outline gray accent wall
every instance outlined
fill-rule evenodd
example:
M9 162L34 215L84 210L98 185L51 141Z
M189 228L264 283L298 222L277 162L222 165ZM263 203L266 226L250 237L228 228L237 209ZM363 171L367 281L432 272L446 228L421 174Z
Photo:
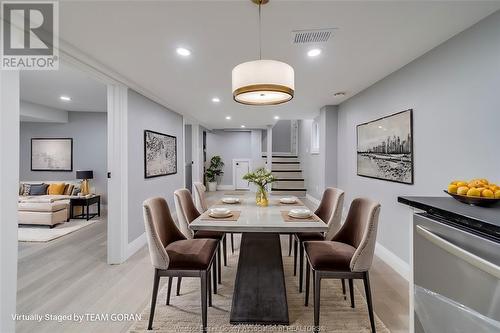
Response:
M173 197L173 192L184 186L183 125L183 119L181 115L166 108L156 103L134 91L129 89L128 94L128 188L129 195L128 202L128 242L133 241L144 233L144 225L142 203L148 198L158 196L166 198L173 216L175 216L175 209ZM144 178L144 130L150 130L170 135L177 136L177 174L147 179Z
M291 153L291 120L278 120L272 129L272 147L273 153Z
M338 186L346 191L346 206L353 198L361 196L373 198L381 203L381 211L378 238L380 244L404 261L409 264L411 214L409 207L396 203L399 195L418 195L441 196L450 181L455 179L488 178L495 182L500 182L499 166L500 156L498 145L500 141L500 100L499 96L500 78L500 12L496 12L472 27L459 34L340 105L338 131ZM413 116L415 173L415 182L413 186L356 176L356 125L409 108L414 110Z
M102 195L102 203L107 204L107 113L101 112L68 112L68 123L55 123L21 122L20 129L20 181L76 181L75 174L75 170L94 170L94 178L91 182L91 186L94 192ZM31 171L31 138L73 138L73 172Z

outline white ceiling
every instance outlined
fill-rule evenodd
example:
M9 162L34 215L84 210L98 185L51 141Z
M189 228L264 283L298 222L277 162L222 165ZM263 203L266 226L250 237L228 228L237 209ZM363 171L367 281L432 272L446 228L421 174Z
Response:
M500 1L462 1L449 2L428 1L397 1L389 2L367 1L272 1L263 7L262 25L263 33L263 57L287 62L295 68L295 98L287 104L268 107L244 106L233 102L231 91L231 70L237 63L256 59L258 55L258 42L257 7L249 1L158 1L60 2L60 34L62 39L160 98L170 109L192 116L212 128L234 128L244 124L250 128L273 123L275 114L284 119L312 118L322 105L337 104L359 92L500 8ZM307 47L291 45L290 34L293 29L337 28L335 35L318 58L311 59L306 56ZM180 46L188 48L193 52L189 58L180 58L174 50ZM347 97L335 98L333 93L346 90ZM214 95L222 101L217 105L210 101ZM233 118L229 121L224 119L228 114Z
M69 111L106 112L107 108L106 85L90 77L81 71L61 62L58 71L21 71L20 78L20 91L21 99L27 101L53 108ZM71 101L67 102L60 100L61 95L70 97Z

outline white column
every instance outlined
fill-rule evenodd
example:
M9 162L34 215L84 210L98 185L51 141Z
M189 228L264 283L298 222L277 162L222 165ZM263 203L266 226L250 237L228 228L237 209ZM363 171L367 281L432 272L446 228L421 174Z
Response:
M18 246L17 225L17 205L19 185L20 115L19 71L0 71L0 264L0 332L10 333L15 331L15 324L11 316L16 313L17 271Z
M128 123L127 119L128 107L128 89L124 86L109 84L107 88L108 133L108 171L112 177L108 179L108 227L107 238L108 258L107 260L109 264L119 264L124 262L127 258L128 236L128 136Z
M266 154L267 160L267 168L268 170L272 170L272 125L268 125L267 128L267 146L266 151L267 149L267 156Z
M192 126L192 157L193 163L192 174L192 178L193 182L199 182L203 183L203 162L202 139L202 134L200 130L200 125L193 123Z

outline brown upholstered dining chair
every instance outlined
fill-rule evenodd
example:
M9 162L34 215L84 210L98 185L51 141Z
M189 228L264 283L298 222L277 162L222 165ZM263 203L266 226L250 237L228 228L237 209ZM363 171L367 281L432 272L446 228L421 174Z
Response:
M193 193L194 197L195 205L199 212L202 213L208 210L208 206L205 194L207 188L200 182L193 182L193 186L194 190ZM224 266L227 266L227 257L226 240L225 236L222 241L223 247L223 252ZM234 253L234 240L233 233L230 233L231 247L233 255Z
M196 208L190 192L186 189L179 189L174 192L174 200L179 224L181 232L188 238L204 238L215 239L220 243L224 241L225 235L223 232L209 231L199 231L195 232L189 228L189 224L201 215L199 211ZM216 281L221 284L221 249L218 245L218 252L216 260L218 274ZM180 289L181 279L177 279L177 295L179 295ZM214 281L214 293L217 293L216 286L217 282Z
M169 277L166 303L168 306L173 277L200 277L201 289L202 328L206 332L207 322L207 293L208 295L208 306L212 306L211 280L210 271L211 269L215 280L216 272L213 263L218 244L217 240L209 239L187 239L179 230L172 219L168 205L165 199L157 197L146 200L143 205L144 220L150 256L154 270L154 279L148 330L152 329L160 278Z
M352 279L363 279L372 333L375 333L375 324L369 275L369 270L372 264L376 241L380 204L369 199L363 198L356 198L351 204L346 221L331 241L305 241L304 246L307 258L306 269L306 282L305 305L308 306L310 273L312 267L314 286L314 325L316 333L319 328L320 302L321 279L349 279L351 294L351 306L354 307L353 288Z
M319 206L314 213L323 221L327 224L328 228L327 233L315 232L301 232L295 234L294 245L294 275L296 275L297 267L297 256L299 259L299 292L302 292L303 283L304 261L304 249L303 244L305 241L320 240L331 240L341 227L341 220L343 208L344 196L344 191L330 187L325 189ZM342 280L343 291L345 296L345 282ZM299 254L297 255L297 246Z

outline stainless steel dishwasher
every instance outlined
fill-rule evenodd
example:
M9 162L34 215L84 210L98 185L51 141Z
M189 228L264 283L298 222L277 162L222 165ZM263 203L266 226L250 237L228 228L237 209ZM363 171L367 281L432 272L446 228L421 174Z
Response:
M415 318L414 331L418 333L456 333L460 332L469 333L481 333L500 332L500 243L494 240L471 231L436 216L425 213L415 213L413 221L414 297Z

